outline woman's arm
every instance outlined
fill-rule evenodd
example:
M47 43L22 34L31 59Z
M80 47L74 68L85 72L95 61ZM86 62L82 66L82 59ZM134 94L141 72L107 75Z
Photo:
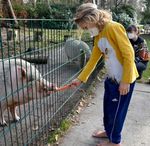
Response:
M86 83L89 77L95 68L102 55L102 53L99 48L95 45L93 48L90 58L86 65L83 69L82 71L77 78L81 81L85 83Z
M129 83L133 82L131 81L134 77L135 79L137 78L132 76L134 75L135 76L136 69L135 66L135 62L134 64L135 57L134 50L127 36L125 28L120 24L118 23L111 25L108 29L109 34L113 40L114 43L116 43L116 45L118 48L121 54L122 63L123 69L123 73L121 82L125 83Z

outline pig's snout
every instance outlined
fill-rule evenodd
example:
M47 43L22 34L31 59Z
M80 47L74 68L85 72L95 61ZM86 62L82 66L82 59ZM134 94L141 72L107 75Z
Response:
M58 88L55 84L49 83L45 84L42 84L42 87L39 88L42 90L44 90L42 91L48 95L50 94L50 91L57 91L57 87Z
M58 87L54 84L49 82L44 79L40 79L40 81L42 84L44 90L51 91L55 91L57 88Z
M53 91L57 90L57 86L55 84L51 84L48 88L48 91Z
M51 91L57 91L57 87L58 88L55 84L51 84L47 89L47 95L50 95ZM45 90L46 90L46 89L45 88Z

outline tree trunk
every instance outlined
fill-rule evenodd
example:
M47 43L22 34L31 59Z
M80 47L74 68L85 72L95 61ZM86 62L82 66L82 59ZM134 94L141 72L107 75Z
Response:
M10 0L8 0L8 5L10 9L11 13L16 25L18 25L18 22L15 14Z
M37 0L31 0L29 1L35 8L36 6Z
M3 16L2 11L2 5L3 7L2 2L2 0L0 0L0 17L2 17Z
M115 0L115 6L116 8L122 4L123 0Z

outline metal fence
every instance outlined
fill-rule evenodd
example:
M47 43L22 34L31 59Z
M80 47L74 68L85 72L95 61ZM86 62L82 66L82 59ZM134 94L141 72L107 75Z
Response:
M80 98L78 90L82 85L77 88L73 88L60 92L54 92L50 94L47 94L51 87L50 83L55 84L59 87L67 84L77 76L87 62L90 55L90 50L92 47L92 40L84 40L88 45L76 39L79 37L79 32L75 29L68 29L64 27L69 22L66 20L23 20L19 19L20 29L14 27L14 21L9 19L5 20L1 19L0 24L0 90L0 118L1 122L0 133L0 145L39 145L43 145L48 142L48 138L52 129L57 128L62 120L64 119L79 100ZM57 21L60 27L55 29L52 27ZM3 27L3 23L12 25L8 27Z

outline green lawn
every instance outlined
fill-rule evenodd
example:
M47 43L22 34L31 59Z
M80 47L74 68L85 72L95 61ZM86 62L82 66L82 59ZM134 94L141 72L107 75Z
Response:
M143 79L146 80L149 78L150 78L150 63L149 61L147 69L146 68L146 72L145 70L143 74ZM150 34L148 35L144 35L140 36L143 37L146 41L148 45L149 50L150 52Z

